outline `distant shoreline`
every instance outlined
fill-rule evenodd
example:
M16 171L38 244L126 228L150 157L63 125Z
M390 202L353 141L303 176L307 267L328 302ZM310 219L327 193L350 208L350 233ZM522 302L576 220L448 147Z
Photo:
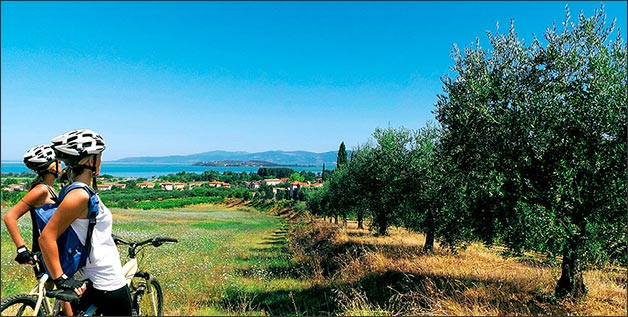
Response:
M200 166L223 167L318 167L315 165L301 165L297 164L293 165L284 165L266 161L259 161L251 160L247 161L227 160L220 161L207 161L195 163L191 164L194 166Z
M285 166L272 167L232 166L194 166L193 163L134 163L112 162L103 161L101 169L101 174L108 174L117 177L139 177L148 179L161 176L183 172L202 174L209 170L217 171L221 174L228 171L236 173L240 173L245 171L248 173L257 172L259 168L281 168ZM31 171L21 162L14 162L2 161L2 173L20 173ZM295 169L295 171L299 171L303 170L316 173L322 172L322 164L309 167L289 165L284 167ZM335 164L330 164L324 169L331 170L335 169Z

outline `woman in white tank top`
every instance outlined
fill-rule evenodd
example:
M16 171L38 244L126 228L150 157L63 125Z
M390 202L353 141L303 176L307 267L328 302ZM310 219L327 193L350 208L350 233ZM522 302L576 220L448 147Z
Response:
M90 196L86 190L71 190L65 197L43 231L39 239L43 257L46 265L58 289L74 290L81 297L81 305L94 304L103 315L116 316L128 316L132 315L130 291L126 283L120 260L119 253L112 237L112 215L109 209L100 201L95 227L92 233L90 253L85 266L79 271L83 276L88 278L92 283L88 285L64 274L59 259L57 237L71 226L84 244L87 233L88 221L87 216ZM58 159L64 161L69 178L72 182L95 183L95 178L99 174L102 157L102 152L105 148L104 141L100 135L87 129L71 131L52 139L52 147Z

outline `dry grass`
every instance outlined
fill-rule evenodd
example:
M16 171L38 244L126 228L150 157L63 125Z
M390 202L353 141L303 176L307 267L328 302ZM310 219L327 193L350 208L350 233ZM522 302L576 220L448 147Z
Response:
M164 289L167 315L360 315L487 315L626 315L626 268L615 267L585 272L585 282L589 289L588 295L579 302L555 299L552 293L561 269L537 263L546 263L533 254L527 256L538 261L524 262L501 256L503 250L475 244L454 255L436 245L434 254L425 254L422 249L425 236L392 227L389 236L375 237L366 230L358 230L355 221L344 228L307 217L290 224L255 210L241 201L233 200L221 205L206 205L159 211L114 210L115 234L132 239L160 236L177 237L181 242L156 249L152 248L145 255L142 267L158 277ZM2 252L2 297L32 288L32 271L14 262L12 252ZM293 219L296 213L284 205L270 211L287 219ZM2 225L2 250L13 250L6 229ZM28 232L30 218L20 220L21 231Z
M311 261L323 263L335 261L337 265L326 265L336 269L326 273L337 287L337 298L340 315L569 315L589 315L622 316L627 315L626 268L611 268L604 270L592 270L585 272L585 282L590 290L588 294L582 301L558 300L553 295L556 282L560 276L560 267L550 267L501 256L498 248L490 249L480 244L473 244L467 249L456 254L452 254L435 246L435 252L431 254L422 253L425 236L400 229L392 229L389 236L375 237L365 230L359 230L354 222L349 222L347 228L340 228L328 223L317 221L318 232L332 231L336 227L336 233L328 234L330 246L325 249L336 251L337 255L331 259L323 257Z

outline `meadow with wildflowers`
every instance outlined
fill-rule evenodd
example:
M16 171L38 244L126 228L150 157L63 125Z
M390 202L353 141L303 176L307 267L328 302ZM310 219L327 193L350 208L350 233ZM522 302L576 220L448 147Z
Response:
M287 290L300 289L307 286L307 282L295 278L296 274L290 266L285 246L285 224L281 218L244 207L229 208L223 205L196 205L190 207L167 210L136 210L112 209L114 216L114 234L128 240L140 240L156 237L169 237L178 239L180 243L164 245L158 248L146 248L140 256L140 268L156 276L164 289L164 314L171 315L276 314L261 306L251 308L251 293L259 293L263 290ZM36 284L30 267L18 264L13 260L15 248L3 224L1 231L2 251L2 297L28 291ZM30 242L31 236L30 217L20 218L19 227L25 240ZM126 248L119 247L122 262L127 260Z
M590 286L588 295L584 300L558 299L553 296L553 284L560 271L559 261L531 253L519 258L503 256L504 247L489 248L477 243L455 254L437 244L435 252L429 254L422 251L425 235L394 227L388 236L374 236L350 220L346 225L333 223L309 216L307 212L297 213L293 207L280 204L239 203L214 205L196 205L166 210L130 210L113 208L115 234L127 240L140 240L156 237L177 238L179 243L147 248L139 256L141 269L157 277L164 290L164 314L184 316L229 315L281 315L285 316L316 315L606 315L624 315L626 307L626 268L614 266L589 270L584 274ZM1 231L2 255L2 297L28 291L35 283L31 269L14 262L14 247L3 224ZM22 216L18 224L26 241L30 241L30 219ZM119 247L122 261L127 259L126 248Z

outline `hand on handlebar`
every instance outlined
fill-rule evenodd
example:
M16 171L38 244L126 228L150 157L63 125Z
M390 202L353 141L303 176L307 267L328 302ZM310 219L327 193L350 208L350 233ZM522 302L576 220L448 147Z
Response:
M23 245L18 248L17 249L17 255L15 259L15 261L19 263L20 264L28 264L33 265L36 263L36 259L34 257L34 253L28 249L25 245Z
M68 277L63 273L59 278L55 279L54 282L58 290L67 290L74 291L77 295L81 296L87 287L85 281L80 281L76 280L72 277Z

